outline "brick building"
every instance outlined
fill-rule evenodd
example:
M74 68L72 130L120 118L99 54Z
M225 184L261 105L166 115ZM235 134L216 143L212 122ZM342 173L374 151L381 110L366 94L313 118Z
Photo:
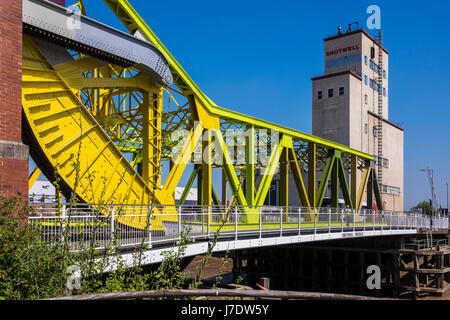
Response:
M20 195L26 199L28 192L28 147L22 143L22 118L21 95L22 81L21 77L22 61L22 1L0 0L0 194L8 196Z

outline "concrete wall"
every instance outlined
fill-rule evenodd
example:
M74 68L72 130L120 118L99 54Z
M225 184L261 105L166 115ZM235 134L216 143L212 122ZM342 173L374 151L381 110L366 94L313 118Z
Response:
M349 126L350 116L348 107L350 102L350 79L353 75L346 73L332 77L327 77L313 81L313 93L312 102L313 106L312 117L312 134L320 137L346 145L350 145L350 137ZM328 98L327 93L332 87L334 91L334 97ZM339 88L344 86L344 95L339 97ZM319 101L317 94L321 89L323 96Z
M20 193L26 200L28 192L28 146L21 144L21 127L22 120L21 93L22 81L21 77L22 59L22 1L18 1L0 0L0 194L8 196L14 196Z
M325 41L324 44L324 74L326 75L350 70L356 72L356 73L361 72L361 56L362 40L360 32L342 37ZM353 63L349 62L353 60Z
M378 156L378 135L374 137L374 130L378 125L378 91L373 89L370 85L370 79L377 81L378 73L370 67L370 60L379 65L378 54L381 49L383 56L383 66L386 76L383 80L383 86L386 90L386 96L383 96L383 158L389 159L389 166L383 169L382 184L393 187L400 188L400 195L382 194L382 199L386 204L386 209L403 211L403 174L404 167L403 144L403 130L388 120L389 107L388 102L389 92L388 88L389 66L388 52L379 46L372 36L363 31L358 31L324 39L324 76L313 78L312 91L312 133L316 135L351 147L373 155ZM335 97L327 99L327 88L335 88ZM337 97L337 91L340 86L346 87L344 97ZM316 95L320 89L323 93L323 97L320 101ZM371 47L375 50L373 59L371 55ZM361 176L361 172L358 176L358 187ZM364 81L367 75L368 84Z
M400 195L397 195L382 193L382 201L386 203L387 208L399 211L403 210L404 196L404 132L398 128L384 121L383 126L383 157L389 160L389 164L387 168L383 168L382 184L385 185L400 188ZM369 122L373 123L377 123L377 118L369 113ZM371 139L374 140L373 135Z
M371 79L376 80L378 75L375 71L371 69L369 62L366 66L364 59L364 56L367 56L370 60L370 52L372 47L376 48L375 49L375 57L373 61L378 64L378 55L379 50L383 50L383 67L386 71L386 78L383 78L383 86L387 91L387 95L383 97L383 118L388 119L389 101L388 102L389 90L388 86L389 82L389 57L387 53L382 49L378 45L374 40L366 36L362 36L362 49L363 54L362 73L366 75ZM364 90L363 94L367 94L368 98L368 104L366 105L370 111L378 113L378 92L369 87L371 86L364 85Z

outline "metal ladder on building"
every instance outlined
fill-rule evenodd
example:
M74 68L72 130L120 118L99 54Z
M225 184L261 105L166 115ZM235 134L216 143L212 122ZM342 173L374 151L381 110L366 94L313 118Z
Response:
M427 247L428 249L432 249L433 245L432 232L432 227L431 225L428 229L427 227L426 236L426 241Z
M376 39L379 45L378 52L378 67L379 65L378 72L377 80L378 88L378 123L377 129L378 140L377 138L378 144L378 162L377 166L378 180L379 184L382 184L383 152L383 48L383 34L381 28Z

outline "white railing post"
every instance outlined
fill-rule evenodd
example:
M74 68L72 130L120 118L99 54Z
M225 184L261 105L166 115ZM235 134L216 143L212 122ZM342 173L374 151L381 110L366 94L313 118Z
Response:
M148 220L148 234L149 234L148 238L149 248L152 248L152 218L153 206L151 205L152 206L148 206L147 218Z
M235 239L237 242L238 238L238 210L236 205L235 207Z
M328 221L328 226L329 232L327 233L331 233L331 212L332 214L331 210L332 211L330 207L328 210L328 216L329 214Z
M301 233L301 211L302 211L301 207L299 207L298 212L298 233L299 237Z
M283 207L281 207L280 210L280 237L282 237L283 223Z
M178 206L177 214L178 222L178 239L181 240L182 224L181 214L182 212L181 213L182 207L180 206ZM203 214L203 209L202 212Z
M204 210L207 212L205 212L207 221L207 235L209 239L210 231L210 216L212 219L212 212L210 215L210 210L212 209L208 206L205 207L208 209Z
M356 216L355 211L356 210L352 209L353 217L353 231L354 233L356 229L356 225L355 218Z
M362 209L361 211L363 219L363 231L366 231L366 218L365 209Z
M115 235L114 236L115 230L115 219L114 221L115 209L113 204L111 207L111 215L110 226L111 242L115 240L114 239Z
M260 206L259 208L259 237L261 240L262 236L262 211Z
M392 230L392 212L387 213L389 214L389 230Z
M340 217L341 223L341 233L345 232L344 231L344 219L346 219L344 209L338 209Z
M376 216L377 213L378 215L378 212L373 210L372 208L372 227L373 231L375 230Z
M314 236L316 233L317 220L316 220L318 217L317 207L316 209L315 207L314 212L314 218L313 216L314 222Z
M65 240L65 236L66 222L66 218L67 214L66 209L66 205L64 204L62 208L61 219L61 240L64 245ZM56 227L56 224L55 225Z

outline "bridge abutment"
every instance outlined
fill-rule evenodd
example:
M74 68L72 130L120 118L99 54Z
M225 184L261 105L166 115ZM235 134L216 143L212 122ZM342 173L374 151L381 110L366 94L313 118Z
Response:
M254 287L263 278L270 278L270 289L280 290L351 294L380 297L413 297L421 293L428 293L441 295L448 291L450 270L449 259L450 250L448 246L428 252L407 248L407 244L417 236L394 236L381 238L353 239L323 242L311 244L261 248L237 251L233 254L233 276L235 280L241 275L244 279L244 284ZM374 273L367 268L371 266L379 266L381 289L371 289L368 285L374 278L370 278ZM443 238L447 236L436 236L436 239Z

